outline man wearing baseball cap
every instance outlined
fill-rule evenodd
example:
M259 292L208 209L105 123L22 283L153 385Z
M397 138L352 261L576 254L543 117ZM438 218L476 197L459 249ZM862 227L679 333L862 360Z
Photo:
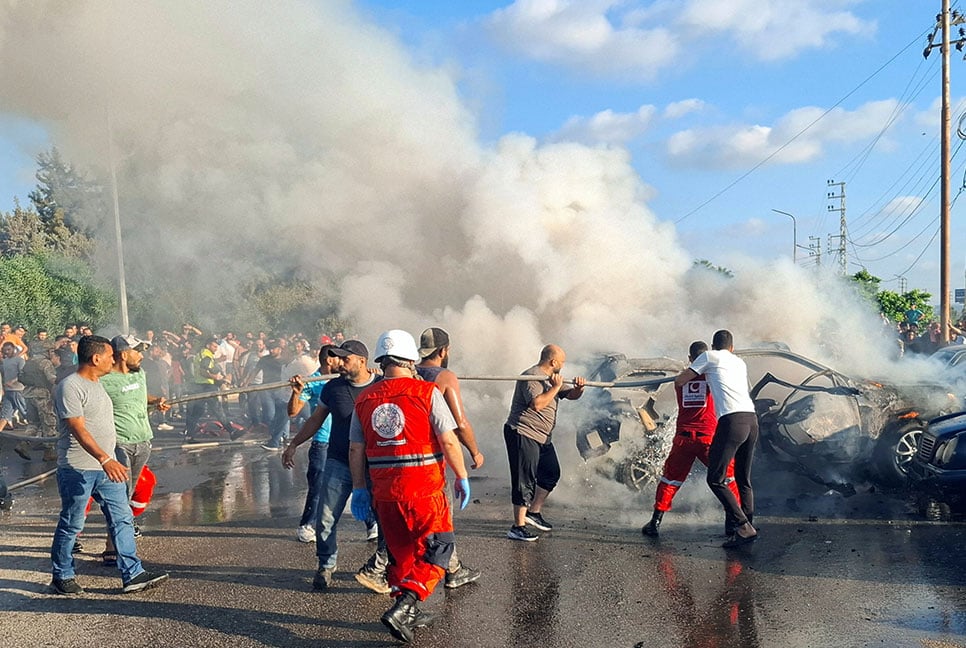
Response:
M148 395L145 372L141 370L143 354L151 344L132 335L120 335L110 339L114 362L111 372L99 379L112 402L115 427L117 435L116 459L128 468L127 489L129 499L141 473L151 454L153 434L147 408L154 405L160 412L170 409L163 397ZM117 557L113 543L108 535L107 547L101 558L108 565L115 564ZM135 524L134 528L136 537L140 536L140 528Z
M415 367L417 373L422 379L436 384L449 408L457 425L455 432L460 442L467 450L472 460L471 468L476 469L482 467L485 459L478 446L472 426L465 414L458 378L454 372L448 369L450 353L450 337L443 328L431 327L422 331L418 352L421 360ZM464 565L455 547L447 570L444 587L452 589L477 580L481 575L480 571ZM445 492L452 512L454 501L451 482L447 481Z
M328 453L321 486L321 494L315 526L318 567L313 580L313 589L325 591L332 585L337 559L337 525L352 491L352 478L349 467L349 429L356 397L379 378L367 366L369 354L367 347L358 339L345 340L339 347L330 349L328 353L343 360L338 370L340 377L327 382L320 393L318 405L283 453L283 465L292 469L296 448L313 437L327 416L332 416Z

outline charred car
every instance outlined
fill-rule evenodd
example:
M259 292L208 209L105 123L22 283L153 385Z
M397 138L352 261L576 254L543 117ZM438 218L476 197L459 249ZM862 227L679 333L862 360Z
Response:
M948 517L953 507L961 510L966 502L966 413L962 411L931 420L919 440L917 453L909 465L909 473L915 483L920 511L925 517L940 519Z
M892 489L908 485L908 469L928 419L960 408L960 402L942 385L917 383L900 385L848 376L813 360L778 346L735 351L746 363L760 426L760 457L845 494L855 493L855 484L868 482ZM687 364L667 358L629 359L620 354L607 354L587 379L615 383L613 388L600 391L593 406L607 413L578 434L577 447L584 459L604 456L597 469L637 490L658 479L673 436L676 411L673 379Z

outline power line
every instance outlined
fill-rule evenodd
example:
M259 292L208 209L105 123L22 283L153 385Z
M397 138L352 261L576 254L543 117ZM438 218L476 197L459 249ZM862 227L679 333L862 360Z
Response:
M685 214L674 221L675 225L682 222L699 211L731 189L774 158L825 117L878 75L922 37L921 33L917 38L909 43L870 75L801 130L774 151L713 195Z

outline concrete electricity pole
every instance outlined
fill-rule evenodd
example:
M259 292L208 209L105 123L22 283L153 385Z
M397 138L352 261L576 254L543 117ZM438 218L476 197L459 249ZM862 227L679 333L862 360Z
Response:
M831 190L826 197L831 200L835 199L839 199L839 207L828 206L828 212L840 212L840 232L838 236L838 249L840 272L842 276L846 276L848 272L846 250L847 233L845 193L845 182L839 182L837 183L830 179L827 183L829 187L838 187L838 194Z
M929 39L923 54L926 58L934 47L940 47L942 56L942 99L941 122L941 221L940 244L941 259L940 296L941 300L940 311L941 335L944 342L949 342L950 308L950 235L950 135L951 129L950 104L950 84L949 67L950 45L954 43L958 51L962 51L966 38L963 29L959 30L960 39L950 42L949 26L962 24L966 21L960 13L954 12L950 16L950 0L942 0L942 13L937 16L937 24ZM937 32L941 34L941 43L934 43Z

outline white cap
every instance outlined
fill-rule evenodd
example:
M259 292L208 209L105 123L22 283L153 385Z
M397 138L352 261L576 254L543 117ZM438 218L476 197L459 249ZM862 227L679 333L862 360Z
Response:
M379 337L374 354L376 363L384 356L391 356L405 360L417 362L420 358L416 343L412 335L407 332L402 330L394 329L385 332Z

